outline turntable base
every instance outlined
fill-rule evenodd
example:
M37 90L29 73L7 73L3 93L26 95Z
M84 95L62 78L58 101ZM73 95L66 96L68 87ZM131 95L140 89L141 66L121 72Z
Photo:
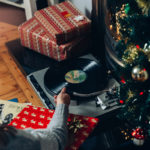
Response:
M96 107L96 98L91 98L90 100L78 101L72 99L71 101L71 105L69 107L69 111L70 113L80 115L92 117L97 117L110 113L115 110L116 110L121 107L117 106L117 105L111 108L104 110L103 111L100 107ZM44 82L44 78L46 71L47 73L48 68L47 68L40 70L30 74L27 77L27 79L45 106L46 107L52 109L55 107L54 99L53 98L52 94L48 93L49 92L45 89ZM107 87L105 88L110 88L114 85L116 81L113 79L111 79L108 83ZM48 101L48 105L46 104Z

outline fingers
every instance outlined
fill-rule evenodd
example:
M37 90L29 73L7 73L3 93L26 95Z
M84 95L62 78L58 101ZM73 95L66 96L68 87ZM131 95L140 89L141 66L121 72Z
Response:
M54 100L55 104L57 104L57 100L55 98Z
M54 99L58 98L57 97L57 95L54 95Z
M66 93L66 87L64 87L61 91L61 93Z
M57 95L54 95L54 101L57 105Z

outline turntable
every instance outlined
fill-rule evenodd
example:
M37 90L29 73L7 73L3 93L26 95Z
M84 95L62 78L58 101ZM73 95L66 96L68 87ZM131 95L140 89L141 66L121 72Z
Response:
M113 102L113 107L109 107L108 109L103 109L105 107L106 101L105 103L106 97L106 93L104 89L111 89L117 83L114 79L110 79L107 83L106 75L105 71L98 60L96 58L89 54L82 57L71 60L67 60L60 63L55 66L51 66L47 68L34 72L28 75L27 78L29 82L45 106L46 107L51 109L55 109L55 105L54 101L53 96L59 93L62 88L65 87L67 88L67 93L69 93L71 97L71 103L69 108L69 112L73 114L95 117L102 115L103 115L119 108L121 106L118 106L115 102L115 106ZM104 107L97 107L97 105L99 105L104 106Z

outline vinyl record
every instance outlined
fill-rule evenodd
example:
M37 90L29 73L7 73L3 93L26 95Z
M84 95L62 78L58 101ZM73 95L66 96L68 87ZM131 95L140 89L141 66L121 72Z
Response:
M67 92L69 92L69 94L76 93L88 94L102 90L103 90L106 83L106 76L105 71L101 65L92 60L83 58L79 58L74 60L66 61L61 63L56 67L51 67L46 73L44 79L44 83L46 88L49 93L54 94L58 94L63 87L67 87Z

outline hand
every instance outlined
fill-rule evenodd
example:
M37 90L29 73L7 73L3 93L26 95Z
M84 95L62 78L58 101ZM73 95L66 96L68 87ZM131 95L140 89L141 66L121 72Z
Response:
M66 93L66 88L63 88L59 94L54 96L54 103L55 101L56 105L61 104L65 104L69 106L70 102L70 98L69 94Z

